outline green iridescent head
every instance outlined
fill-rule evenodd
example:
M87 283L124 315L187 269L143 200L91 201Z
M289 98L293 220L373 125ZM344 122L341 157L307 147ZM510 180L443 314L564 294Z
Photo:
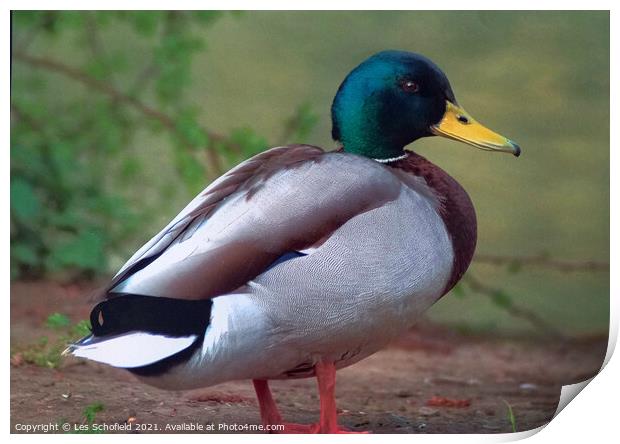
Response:
M447 77L432 61L418 54L402 51L383 51L372 56L355 68L345 79L340 86L332 104L332 137L343 145L344 151L378 159L388 159L401 156L405 146L422 137L440 135L462 141L483 149L505 151L518 155L520 150L516 144L483 127L458 106Z

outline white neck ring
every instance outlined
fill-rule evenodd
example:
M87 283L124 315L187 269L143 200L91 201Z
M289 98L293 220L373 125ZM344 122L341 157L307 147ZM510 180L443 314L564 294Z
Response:
M372 159L380 163L385 163L385 164L401 160L406 159L409 155L409 153L406 153L402 155L397 157L396 157L384 159Z

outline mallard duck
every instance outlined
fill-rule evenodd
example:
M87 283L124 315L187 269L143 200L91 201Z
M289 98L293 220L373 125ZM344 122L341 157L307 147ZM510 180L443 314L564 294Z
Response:
M232 380L253 380L264 426L284 424L284 432L344 433L337 421L335 397L335 371L353 364L376 352L410 328L418 317L457 283L470 264L477 240L476 212L466 191L448 174L423 157L403 148L421 137L440 135L486 150L520 154L520 146L482 126L458 105L446 75L427 57L404 51L386 51L373 55L350 72L340 86L332 103L332 135L341 148L330 152L316 146L294 145L272 148L241 163L208 186L163 229L134 254L101 293L101 301L91 311L92 334L67 348L67 353L129 370L144 382L167 390L200 388ZM314 425L285 424L269 391L268 380L316 376L320 398L320 420Z

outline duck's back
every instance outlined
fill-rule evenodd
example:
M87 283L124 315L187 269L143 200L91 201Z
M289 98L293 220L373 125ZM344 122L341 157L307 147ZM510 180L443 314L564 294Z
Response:
M168 232L177 231L172 239L161 246L161 240L150 246L155 254L146 249L121 270L110 287L110 292L192 299L205 299L223 295L243 285L266 270L283 255L302 249L310 248L330 237L338 227L357 216L399 198L401 181L382 166L364 157L341 153L325 153L317 147L295 146L283 150L280 156L306 148L306 156L287 164L276 161L272 169L257 169L246 175L243 170L252 165L252 158L238 167L244 180L227 186L226 176L235 176L235 169L223 177L222 183L208 188L161 233L153 239L165 239ZM208 200L201 202L213 194L228 192L224 197L213 204ZM308 151L310 147L320 152Z

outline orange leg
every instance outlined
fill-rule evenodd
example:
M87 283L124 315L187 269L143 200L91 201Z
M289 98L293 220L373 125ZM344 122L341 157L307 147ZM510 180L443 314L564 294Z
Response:
M253 383L258 400L261 418L262 422L265 427L275 425L284 425L284 430L280 433L296 433L300 434L307 433L313 433L313 425L306 425L290 423L284 423L269 388L267 380L253 380ZM278 433L278 431L272 430L267 433Z
M253 380L253 384L257 395L261 417L263 424L264 425L282 424L282 418L270 392L267 380Z
M273 399L266 380L253 380L253 381L259 404L263 425L284 424L284 429L283 433L352 433L338 426L335 396L335 382L336 370L333 362L320 362L315 365L315 372L318 384L321 410L319 423L310 425L283 423L282 418Z
M336 369L333 362L325 362L321 361L315 365L315 372L317 379L319 391L321 411L320 412L320 420L318 424L318 430L313 433L331 434L354 433L368 433L366 432L353 432L349 431L345 428L338 426L336 405L335 398L335 389Z

